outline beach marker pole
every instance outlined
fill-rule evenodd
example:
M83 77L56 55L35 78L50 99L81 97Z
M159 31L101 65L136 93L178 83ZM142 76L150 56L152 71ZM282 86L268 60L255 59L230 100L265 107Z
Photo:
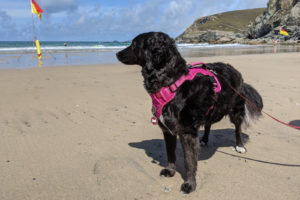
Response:
M39 40L36 39L35 42L37 49L37 53L39 61L39 65L41 68L42 64L42 56L40 46Z
M37 14L36 7L37 3L33 4L33 2L34 1L30 0L32 14L32 18L33 30L34 42L37 50L37 54L39 62L39 67L42 67L43 66L42 61L42 55L40 47L40 43L36 36L36 32L34 20L34 16L33 15L34 13ZM39 10L41 11L37 13L40 15L38 15L41 21L41 14L39 13L44 11L40 10L42 9Z

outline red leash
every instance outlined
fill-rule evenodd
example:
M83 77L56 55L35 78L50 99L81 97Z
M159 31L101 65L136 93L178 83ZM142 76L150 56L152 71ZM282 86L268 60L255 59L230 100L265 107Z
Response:
M253 106L258 110L265 114L274 120L282 124L295 129L300 129L300 126L296 126L288 124L282 121L281 121L278 119L267 113L261 109L255 104L249 100L241 94L235 89L230 85L231 89L233 90L240 96L248 103Z

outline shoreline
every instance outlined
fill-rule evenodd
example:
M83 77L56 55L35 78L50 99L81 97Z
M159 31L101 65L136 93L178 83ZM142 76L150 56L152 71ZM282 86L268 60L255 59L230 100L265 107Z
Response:
M246 55L275 53L290 52L300 52L300 46L272 45L254 45L240 46L232 44L228 46L221 45L211 46L206 46L200 47L206 44L197 44L201 46L194 46L186 47L182 46L178 48L181 53L183 57L197 57L201 58L204 57L223 56ZM99 64L103 64L118 63L115 54L121 49L112 49L108 50L92 51L88 51L68 52L70 51L53 53L47 52L42 52L43 67L61 66L65 66ZM35 53L26 53L22 54L18 53L14 54L6 54L0 53L0 69L11 68L33 68L39 65L37 57Z
M195 56L184 56L185 54L181 52L182 53L184 58L187 62L187 63L191 62L195 62L201 60L223 60L227 58L235 57L252 56L272 56L277 55L279 56L287 54L294 55L300 55L300 53L298 52L291 52L287 51L285 52L278 52L280 53L275 52L255 53L257 52L251 53L231 54L216 55L200 56L199 57ZM83 68L104 67L108 66L113 67L115 67L122 64L118 61L114 62L106 63L84 64L62 65L37 66L24 68L1 68L0 66L0 71L10 71L17 70L15 71L24 70L36 69L51 68L64 68L62 69L78 67L76 68ZM17 56L10 56L13 58L17 58ZM194 55L190 53L186 55ZM1 57L0 60L1 62ZM299 61L300 63L300 58ZM129 66L124 66L127 67Z

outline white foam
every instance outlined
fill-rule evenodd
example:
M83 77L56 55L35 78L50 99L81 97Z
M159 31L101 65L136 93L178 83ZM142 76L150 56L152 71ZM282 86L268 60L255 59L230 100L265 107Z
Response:
M179 48L221 48L238 47L254 47L250 45L241 44L237 43L227 44L216 44L200 43L192 43L194 44L186 43L178 43L177 46Z
M100 50L119 50L128 47L128 45L110 46L99 44L92 46L88 45L84 46L52 46L48 44L49 45L41 45L41 50L44 51L54 52L59 51L79 51L92 50L96 51ZM252 47L254 46L236 43L230 44L218 44L198 43L192 43L194 44L186 43L178 43L176 44L179 49L202 48L228 48L233 47L231 48L240 47ZM20 53L35 52L37 47L33 46L27 47L29 46L25 47L6 47L0 48L0 53Z
M62 46L41 46L41 50L44 51L54 52L57 51L78 51L93 50L97 51L98 50L117 50L126 48L128 46L110 46L96 45L94 46L66 46L68 47ZM19 53L34 52L36 51L36 47L34 46L30 47L18 47L4 48L0 48L0 53L14 53L12 52Z

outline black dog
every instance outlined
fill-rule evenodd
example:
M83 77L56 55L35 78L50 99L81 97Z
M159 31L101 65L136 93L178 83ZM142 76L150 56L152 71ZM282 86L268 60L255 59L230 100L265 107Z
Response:
M250 119L258 118L261 114L260 110L263 106L262 98L254 88L243 82L242 75L230 65L219 62L207 64L204 66L215 73L221 85L222 91L215 96L213 89L213 85L210 78L202 74L197 74L195 78L190 81L186 81L177 89L175 98L166 105L163 109L162 114L164 122L158 122L160 127L163 131L168 159L168 166L162 170L160 174L167 177L174 176L176 168L175 164L176 158L175 152L177 140L177 136L179 136L184 152L184 160L186 171L186 181L181 185L181 190L186 193L192 192L196 187L195 175L196 175L199 146L198 129L201 125L205 127L204 135L201 140L201 144L207 145L211 124L221 120L224 116L229 115L231 122L235 125L236 141L236 150L241 153L246 152L241 139L241 126L243 122L248 124ZM130 65L134 64L141 65L145 88L149 94L156 93L160 88L172 85L178 79L183 75L187 74L189 70L185 60L181 56L177 49L174 41L166 34L159 32L149 32L137 36L129 47L117 53L117 57L122 63ZM231 87L235 88L241 94L254 103L257 107L250 105L234 91ZM215 107L207 114L212 105Z

